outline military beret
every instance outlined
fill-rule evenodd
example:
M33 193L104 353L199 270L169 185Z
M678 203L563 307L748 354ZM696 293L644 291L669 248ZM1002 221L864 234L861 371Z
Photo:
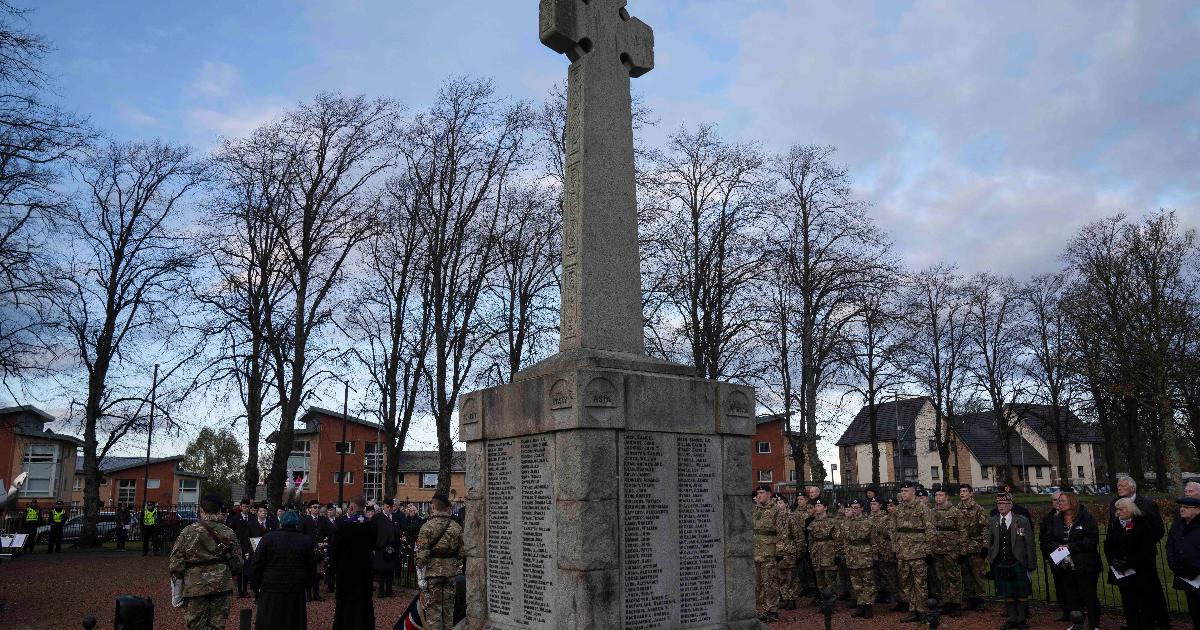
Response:
M1012 502L1012 497L1010 493L1001 491L996 494L996 501L1005 501Z
M1200 507L1200 498L1196 498L1185 496L1176 499L1176 503L1180 505L1188 506L1193 507Z
M771 493L772 491L769 485L761 484L756 488L756 492L764 492Z
M869 501L869 503L881 503L881 501L877 496L872 498ZM888 501L891 502L891 500Z
M865 510L869 508L869 501L863 497L852 502L852 504L858 505Z
M894 498L890 498L886 500L886 504L890 506L894 506L898 504Z
M914 481L906 480L900 484L900 488L913 488L918 486Z
M817 497L810 500L813 506L814 505L827 505L827 502L823 499L821 497Z
M916 496L921 497L928 497L929 495L928 491L923 488L919 488L916 493Z

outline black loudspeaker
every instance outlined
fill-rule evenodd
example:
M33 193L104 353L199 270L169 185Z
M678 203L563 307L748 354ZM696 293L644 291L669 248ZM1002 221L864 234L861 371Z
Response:
M154 608L152 600L148 598L135 596L121 596L116 599L116 608L114 624L114 630L153 630L154 624Z

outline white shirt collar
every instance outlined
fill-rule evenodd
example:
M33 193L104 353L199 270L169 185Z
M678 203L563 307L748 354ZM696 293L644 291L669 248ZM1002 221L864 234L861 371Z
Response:
M1002 516L1002 520L1003 524L1007 529L1011 527L1013 513L1011 512Z

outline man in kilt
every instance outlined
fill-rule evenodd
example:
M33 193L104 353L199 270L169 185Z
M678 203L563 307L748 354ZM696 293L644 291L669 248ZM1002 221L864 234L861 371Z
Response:
M988 557L997 596L1004 597L1008 619L1005 628L1027 630L1028 598L1033 590L1029 572L1036 570L1037 560L1034 539L1035 534L1029 519L1012 511L1013 503L1011 494L1001 493L996 496L998 515L990 517Z

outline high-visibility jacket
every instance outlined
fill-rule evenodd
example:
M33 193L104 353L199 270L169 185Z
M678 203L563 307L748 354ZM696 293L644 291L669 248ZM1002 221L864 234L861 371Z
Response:
M35 508L31 507L27 507L25 517L25 522L37 522L39 519L39 511Z
M152 510L146 509L143 513L143 525L149 526L153 526L156 524L156 520L158 512L157 510Z
M66 511L62 510L54 509L51 513L51 523L56 525L60 525L64 523Z

